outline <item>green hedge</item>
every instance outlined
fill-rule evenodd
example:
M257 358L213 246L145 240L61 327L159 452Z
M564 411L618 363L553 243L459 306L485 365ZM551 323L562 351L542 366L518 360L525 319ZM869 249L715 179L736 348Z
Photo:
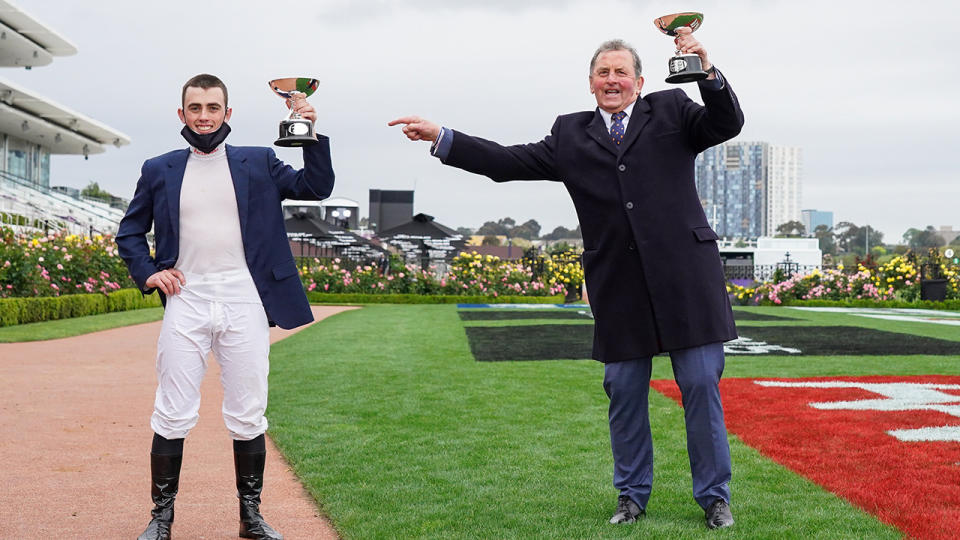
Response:
M442 304L465 303L507 303L511 304L530 303L555 304L563 303L564 299L563 295L549 296L465 296L443 295L393 294L350 294L313 292L308 293L309 302L317 304L378 304L382 303L395 304Z
M143 296L138 289L121 289L105 295L97 293L91 294L77 294L54 297L0 298L0 327L4 326L62 319L152 307L159 307L161 303L158 294Z
M834 300L810 299L812 300L788 300L779 305L798 307L845 307L868 308L897 308L928 309L954 311L960 311L960 300L947 300L938 302L926 300L921 300L910 302L895 300L872 300L868 299ZM765 300L760 305L768 306L777 305Z

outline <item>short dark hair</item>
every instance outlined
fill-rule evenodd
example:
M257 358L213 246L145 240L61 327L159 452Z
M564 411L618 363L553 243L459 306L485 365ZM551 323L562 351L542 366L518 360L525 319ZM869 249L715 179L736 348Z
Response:
M621 39L615 39L604 42L600 45L592 57L590 64L590 74L592 77L595 64L600 54L611 51L624 50L629 52L632 57L635 70L635 76L638 77L642 74L642 65L638 54L633 47Z
M224 107L227 107L228 97L227 88L221 79L213 75L207 74L198 74L187 81L183 86L181 100L182 106L185 106L185 95L188 87L194 87L200 88L205 90L207 89L216 87L222 89L224 100Z

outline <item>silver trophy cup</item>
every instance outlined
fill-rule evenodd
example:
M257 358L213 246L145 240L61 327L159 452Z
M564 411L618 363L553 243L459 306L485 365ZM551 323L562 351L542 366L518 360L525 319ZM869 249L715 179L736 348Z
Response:
M668 63L669 73L666 82L675 84L696 81L705 79L709 76L703 69L700 57L695 54L682 55L678 49ZM654 20L655 26L663 33L672 37L677 37L676 29L683 27L689 27L693 31L697 30L702 24L704 14L693 12L683 12L660 17Z
M319 84L318 79L302 78L287 78L271 80L268 84L275 94L285 99L290 112L285 119L280 122L279 129L279 137L273 144L283 147L297 147L311 145L318 142L315 136L313 123L309 120L303 118L293 110L296 102L304 100L315 92Z

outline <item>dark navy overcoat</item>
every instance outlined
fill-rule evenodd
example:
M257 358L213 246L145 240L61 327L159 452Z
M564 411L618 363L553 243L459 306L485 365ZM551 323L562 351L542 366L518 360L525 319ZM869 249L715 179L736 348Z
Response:
M269 320L282 328L292 328L311 322L313 318L286 235L281 203L283 199L318 200L328 197L334 187L334 174L331 163L328 137L318 136L319 144L303 147L304 169L295 170L278 159L272 149L263 147L240 147L226 146L227 159L236 195L242 240L247 264ZM179 215L181 186L190 149L181 149L147 160L144 164L133 198L119 227L116 239L119 253L127 264L131 277L146 294L153 291L144 282L157 271L175 267L179 253ZM152 255L146 237L153 226L156 250Z
M505 146L456 131L444 163L489 177L498 182L514 180L549 180L563 182L576 207L584 242L583 260L587 290L595 319L593 357L603 362L615 362L737 338L714 231L710 228L695 186L694 161L698 153L739 134L744 118L732 88L727 82L719 91L700 87L704 107L694 102L680 89L655 92L637 100L619 148L611 140L598 110L558 116L550 134L538 143Z

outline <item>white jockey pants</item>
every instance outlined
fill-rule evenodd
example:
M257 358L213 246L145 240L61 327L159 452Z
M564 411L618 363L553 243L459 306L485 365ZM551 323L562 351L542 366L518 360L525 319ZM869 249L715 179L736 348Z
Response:
M243 270L213 274L184 274L186 283L179 294L168 297L158 344L156 365L158 380L154 411L151 418L151 427L159 435L168 439L184 438L199 420L200 389L207 367L207 357L212 350L221 368L221 383L224 393L222 412L225 424L234 440L250 440L264 433L268 425L264 413L267 407L269 360L269 325L263 306L249 272Z

